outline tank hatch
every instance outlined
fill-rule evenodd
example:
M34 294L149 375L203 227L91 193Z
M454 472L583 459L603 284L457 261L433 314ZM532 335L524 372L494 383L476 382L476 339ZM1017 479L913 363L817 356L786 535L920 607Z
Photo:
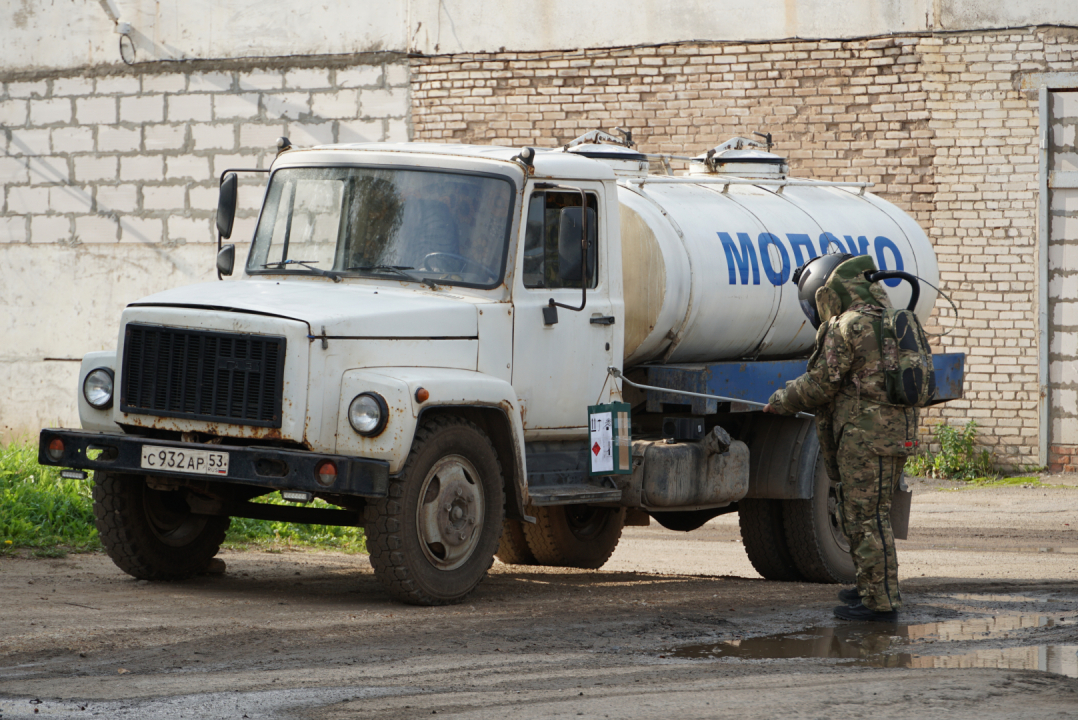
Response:
M611 166L617 176L642 176L648 173L648 157L635 149L631 131L620 128L614 130L623 134L620 138L600 130L594 130L584 134L564 145L564 151L601 161Z
M786 177L789 171L788 164L784 157L769 152L770 143L765 144L754 140L742 137L736 137L702 154L694 157L690 166L690 175L709 174L720 174L751 178L755 177L781 179Z

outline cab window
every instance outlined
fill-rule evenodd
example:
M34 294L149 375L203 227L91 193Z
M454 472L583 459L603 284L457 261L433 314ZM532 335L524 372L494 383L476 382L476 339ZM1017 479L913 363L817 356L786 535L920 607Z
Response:
M525 234L523 281L526 288L580 288L582 273L581 238L586 220L588 242L587 263L587 288L595 288L597 283L597 244L598 230L597 197L593 194L587 194L586 218L582 212L580 194L575 192L550 191L533 193L530 199Z

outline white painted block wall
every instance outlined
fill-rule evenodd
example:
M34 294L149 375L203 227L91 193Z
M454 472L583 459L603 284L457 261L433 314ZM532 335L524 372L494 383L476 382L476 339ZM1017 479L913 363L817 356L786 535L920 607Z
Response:
M1078 446L1078 188L1055 188L1050 190L1049 249L1049 292L1050 330L1049 367L1051 427L1050 440L1052 445ZM1050 172L1078 173L1078 90L1050 93L1051 130L1049 142Z
M128 302L165 288L213 279L216 248L215 217L219 173L230 167L267 167L275 152L277 137L286 135L296 145L409 139L409 70L401 62L378 55L371 64L306 68L278 67L49 78L0 85L0 335L0 387L10 388L0 404L0 440L16 435L32 436L44 425L77 425L76 392L78 361L85 352L115 347L119 312ZM240 213L232 238L244 258L266 176L247 175L240 192Z

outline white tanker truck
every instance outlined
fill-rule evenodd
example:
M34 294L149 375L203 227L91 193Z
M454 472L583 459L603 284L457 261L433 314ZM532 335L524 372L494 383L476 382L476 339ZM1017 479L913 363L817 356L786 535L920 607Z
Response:
M80 430L42 429L39 459L77 477L93 471L95 512L103 545L120 569L140 579L177 579L207 568L233 516L364 527L375 574L395 598L420 605L459 602L479 584L493 562L598 568L610 557L626 523L690 531L722 513L738 511L743 540L755 568L767 579L849 583L854 576L811 421L758 412L773 390L802 372L815 335L798 303L791 272L811 257L833 251L872 255L880 269L903 270L938 285L937 265L929 239L912 219L859 184L791 179L785 161L764 145L740 137L691 160L688 175L672 175L667 158L642 154L630 140L595 131L559 149L377 143L294 149L282 137L241 278L168 290L130 304L121 316L116 351L90 353L82 361L79 392ZM937 402L961 395L962 355L935 356ZM228 239L235 216L237 176L223 173L217 229ZM233 274L236 248L226 244L218 253L218 273ZM915 311L924 320L934 305L935 291L925 285ZM912 289L891 279L894 304L906 306ZM895 502L895 527L901 536L909 505ZM290 504L253 502L273 494ZM339 508L309 507L318 497Z

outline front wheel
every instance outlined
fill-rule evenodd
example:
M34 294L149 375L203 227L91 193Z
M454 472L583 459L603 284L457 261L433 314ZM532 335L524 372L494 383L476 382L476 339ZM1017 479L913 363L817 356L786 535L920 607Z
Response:
M442 417L429 420L420 427L401 475L390 480L387 497L372 506L373 517L366 527L370 561L380 582L396 599L416 605L437 605L461 602L479 583L492 565L502 531L504 496L503 477L497 455L487 435L475 425L461 418Z
M609 558L618 544L625 521L626 509L580 505L535 507L536 523L523 525L528 545L538 565L595 569L601 567Z
M119 568L133 577L148 580L173 580L187 578L203 571L218 551L230 523L229 517L201 515L192 513L181 491L163 491L149 488L143 476L95 472L93 493L95 521L101 541L108 555Z

